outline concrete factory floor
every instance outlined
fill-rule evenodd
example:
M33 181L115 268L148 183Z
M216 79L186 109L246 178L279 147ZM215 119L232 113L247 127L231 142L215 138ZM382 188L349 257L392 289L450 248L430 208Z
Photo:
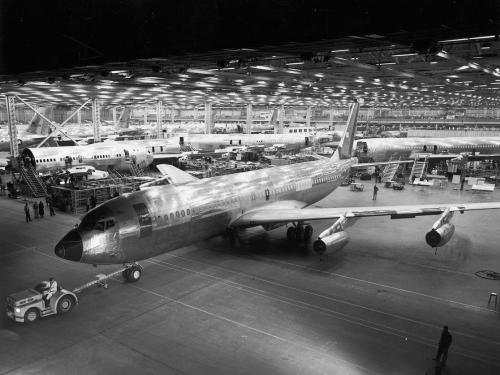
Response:
M476 277L475 272L482 270L500 271L499 233L500 211L490 210L455 215L456 232L452 240L435 254L425 243L424 236L438 216L401 220L382 218L361 219L348 230L352 240L343 250L326 255L321 262L311 249L311 244L291 244L284 239L285 227L268 233L257 228L244 232L235 246L222 236L142 262L146 270L141 280L132 285L117 278L112 280L108 289L92 288L80 294L80 304L68 315L45 318L31 325L15 324L2 315L0 319L0 374L253 374L434 374L436 348L443 325L449 325L453 340L444 374L500 374L500 308L488 307L489 292L500 292L499 282ZM91 280L96 273L113 271L118 267L94 267L62 260L54 256L53 246L79 219L63 213L25 223L22 203L0 196L0 299L54 276L65 288L73 288ZM353 192L344 186L322 201L319 206L384 205L442 202L500 201L499 191L483 194L407 186L404 191L381 188L377 202L372 201L372 185L368 181L363 192ZM313 224L317 235L330 224L324 221Z

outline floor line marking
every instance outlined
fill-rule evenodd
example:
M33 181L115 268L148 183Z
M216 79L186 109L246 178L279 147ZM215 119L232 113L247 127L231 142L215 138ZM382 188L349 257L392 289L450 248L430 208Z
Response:
M242 284L226 280L222 278L174 265L174 266L165 265L164 262L159 263L153 262L153 263L170 269L198 274L215 279L223 284L240 290L244 288L247 292L294 306L301 308L306 308L315 311L319 310L326 315L337 318L336 319L391 335L404 339L411 335L399 334L407 332L405 331L362 318L348 319L349 315L344 313L338 312L334 310L287 297L277 294L267 293L265 291ZM488 357L478 357L467 353L472 352L465 350L455 351L463 356L471 358L487 364L493 364L487 361L494 358ZM411 341L430 347L435 348L434 340L414 335ZM487 342L490 344L498 344L494 342ZM500 366L500 363L494 365Z

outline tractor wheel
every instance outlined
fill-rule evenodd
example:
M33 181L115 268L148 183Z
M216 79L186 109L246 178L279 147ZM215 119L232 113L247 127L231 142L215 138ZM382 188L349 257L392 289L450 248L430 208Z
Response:
M40 315L39 310L35 308L31 308L27 310L24 316L25 322L29 323L33 323L39 319Z
M59 300L57 306L57 313L61 315L67 313L71 311L74 305L74 301L72 297L68 295L63 295Z

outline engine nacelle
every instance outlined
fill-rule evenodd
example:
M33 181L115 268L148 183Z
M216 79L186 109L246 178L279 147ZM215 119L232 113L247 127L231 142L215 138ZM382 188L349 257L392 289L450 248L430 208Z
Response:
M450 240L453 235L455 231L455 227L452 223L447 223L436 229L433 228L426 234L425 239L428 245L432 247L439 247L444 245Z
M315 241L313 245L313 249L317 254L321 255L327 251L336 251L341 249L348 243L350 238L347 232L344 231L341 231L322 237Z
M425 239L429 246L434 247L439 247L445 245L451 238L454 233L455 229L454 225L450 223L453 216L454 212L447 208L443 213L440 218L436 221L430 231L426 235Z

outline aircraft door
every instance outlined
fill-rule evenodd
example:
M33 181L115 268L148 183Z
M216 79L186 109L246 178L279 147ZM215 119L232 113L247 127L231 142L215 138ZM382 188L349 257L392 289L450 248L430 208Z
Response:
M66 156L64 159L65 163L65 167L67 168L71 168L72 166L72 157L70 156Z
M436 154L437 154L437 149L438 149L437 145L434 145L433 148L433 153Z
M423 147L423 151L426 152L427 152L427 145L424 145Z
M136 213L139 222L140 232L140 238L151 237L152 235L152 220L151 216L147 207L144 203L138 203L132 205Z
M309 137L305 137L305 146L309 146Z
M180 136L182 137L179 137L179 143L182 147L184 144L184 137Z

